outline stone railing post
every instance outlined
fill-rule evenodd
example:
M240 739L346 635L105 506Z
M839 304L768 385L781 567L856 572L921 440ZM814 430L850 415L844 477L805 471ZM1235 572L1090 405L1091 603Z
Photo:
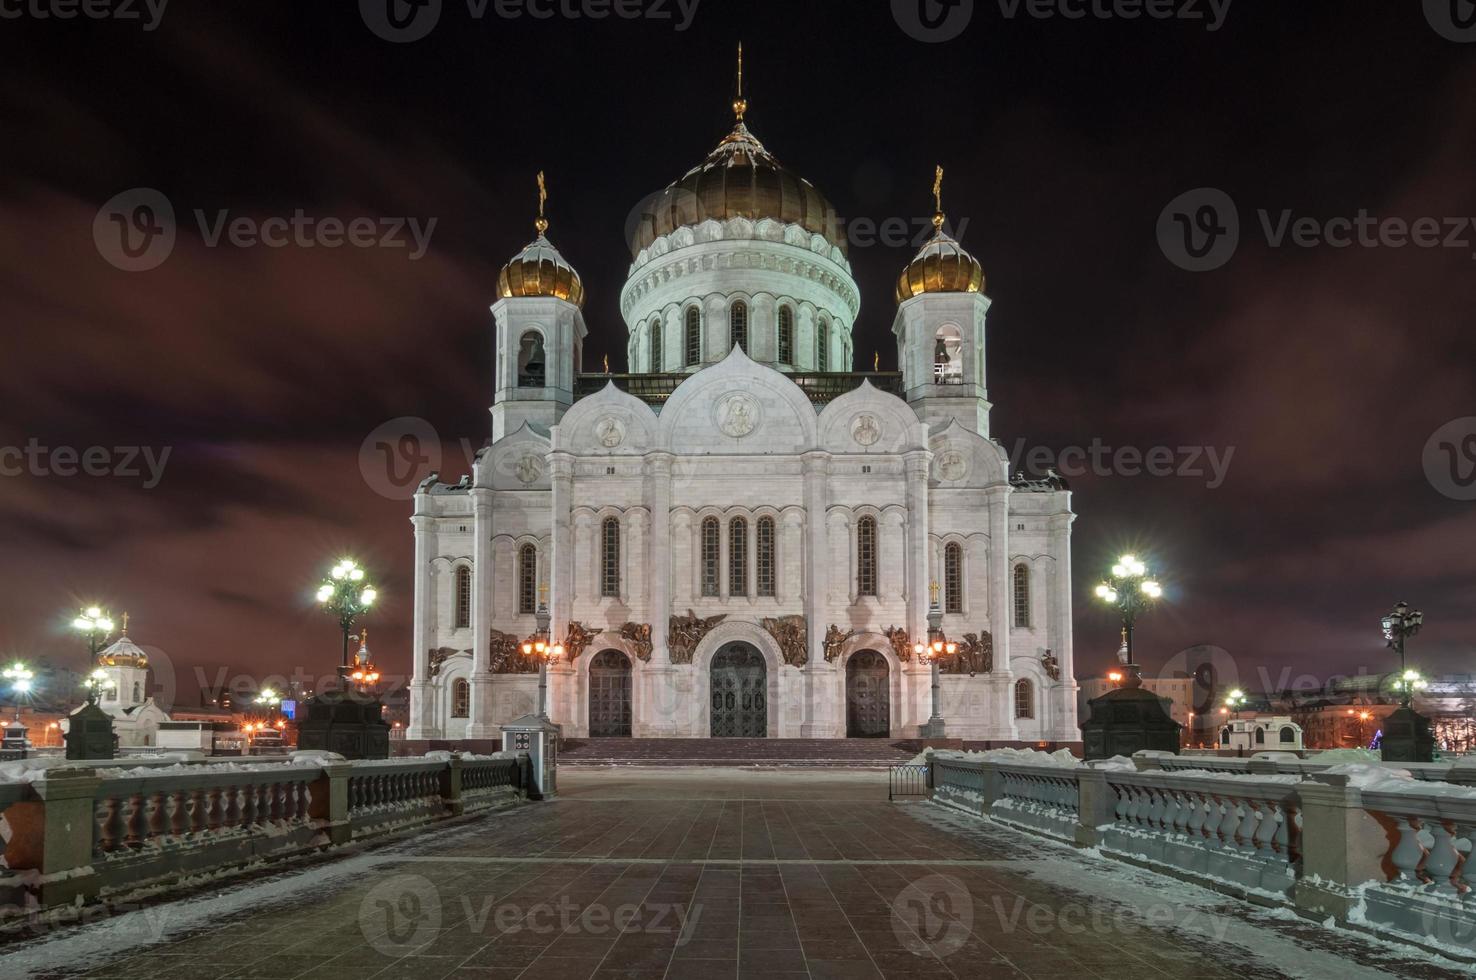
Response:
M1248 760L1247 768L1247 772L1253 775L1275 775L1279 772L1277 760L1272 759L1262 759L1252 758Z
M1317 916L1331 915L1346 921L1349 911L1359 903L1355 890L1367 881L1384 881L1383 858L1389 847L1389 840L1383 828L1363 807L1361 790L1348 786L1347 776L1313 774L1298 785L1302 817L1301 844L1303 867L1294 889L1294 901L1298 908Z
M1133 754L1132 760L1137 771L1159 771L1163 769L1161 760L1163 756L1173 756L1173 754L1154 750L1141 750Z
M1455 761L1451 766L1444 780L1453 784L1465 786L1476 786L1476 757L1467 756Z
M981 762L982 776L982 811L987 814L995 802L1003 796L1003 778L1001 773L994 763Z
M460 754L452 751L446 767L440 774L440 792L449 816L461 816L465 810L462 800L462 760Z
M310 815L324 830L332 844L344 844L352 839L352 830L349 818L349 778L355 769L351 764L324 765L321 777L310 785Z
M78 873L92 867L95 827L95 796L101 781L95 770L56 768L44 780L33 783L31 787L36 799L15 803L5 810L5 818L11 829L11 835L5 849L5 861L10 869L37 872L36 900L43 907L71 903L78 897L89 898L95 896L99 884L96 872Z
M1078 847L1095 847L1101 843L1101 832L1099 828L1112 824L1115 820L1116 796L1108 783L1106 771L1094 769L1082 769L1077 772L1078 788L1078 801L1077 824L1075 831L1075 841Z

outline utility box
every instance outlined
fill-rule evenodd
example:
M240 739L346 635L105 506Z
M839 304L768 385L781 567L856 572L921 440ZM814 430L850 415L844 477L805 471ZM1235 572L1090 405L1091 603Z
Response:
M503 750L529 754L532 785L528 787L528 798L533 799L552 799L556 794L556 775L559 728L549 720L536 715L526 715L502 726Z

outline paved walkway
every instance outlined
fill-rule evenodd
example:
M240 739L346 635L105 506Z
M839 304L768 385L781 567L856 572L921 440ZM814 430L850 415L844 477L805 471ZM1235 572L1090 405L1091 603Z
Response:
M739 738L705 739L596 738L567 741L560 760L568 765L715 766L790 766L882 768L907 761L917 753L899 741L887 739L799 739Z
M921 977L1108 978L1455 978L1471 974L1402 947L1387 947L1025 836L926 803L888 804L884 776L874 772L565 770L561 798L418 834L372 851L208 890L0 948L0 977L315 978L638 980Z

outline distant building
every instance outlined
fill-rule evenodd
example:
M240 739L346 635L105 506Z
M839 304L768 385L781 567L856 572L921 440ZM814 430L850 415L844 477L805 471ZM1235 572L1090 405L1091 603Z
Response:
M1222 725L1219 734L1219 748L1252 751L1268 751L1272 750L1297 751L1303 748L1303 729L1288 716L1272 715L1232 719Z
M104 671L111 685L104 689L99 700L99 707L113 718L119 748L151 747L156 745L160 724L170 721L170 715L156 704L149 694L148 678L149 668L147 654L128 637L128 618L125 613L121 634L117 640L97 655L96 667ZM81 710L80 703L70 714ZM63 732L67 723L63 721Z
M1172 719L1189 728L1193 714L1194 679L1189 677L1153 678L1144 677L1141 685L1167 702L1166 706ZM1120 682L1105 678L1087 678L1078 681L1078 717L1084 718L1089 717L1088 701L1101 696L1119 686Z

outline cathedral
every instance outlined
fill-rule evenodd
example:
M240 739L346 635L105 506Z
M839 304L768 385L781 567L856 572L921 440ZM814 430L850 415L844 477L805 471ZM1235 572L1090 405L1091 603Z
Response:
M1006 452L990 436L985 352L988 299L981 264L946 232L937 182L935 233L897 278L894 325L899 371L853 371L852 331L861 307L840 218L816 186L781 165L746 125L741 80L733 128L704 160L641 207L620 307L628 333L628 374L581 374L587 329L581 277L549 239L541 173L537 237L501 269L492 310L496 336L492 439L457 483L428 478L414 495L414 666L408 739L451 742L495 739L501 724L539 709L540 666L547 666L547 715L569 737L915 738L922 734L1002 742L1079 741L1072 650L1070 494L1060 482L1011 478ZM931 725L935 668L941 726Z

